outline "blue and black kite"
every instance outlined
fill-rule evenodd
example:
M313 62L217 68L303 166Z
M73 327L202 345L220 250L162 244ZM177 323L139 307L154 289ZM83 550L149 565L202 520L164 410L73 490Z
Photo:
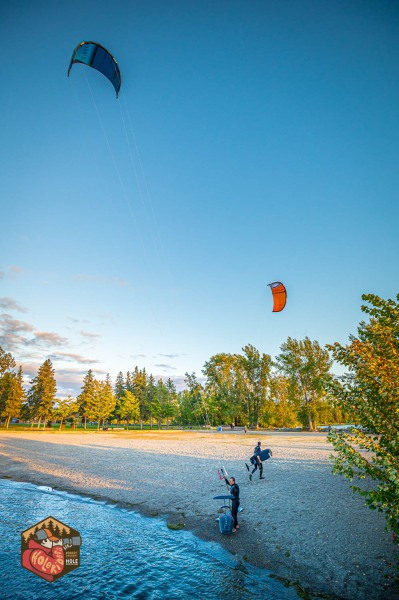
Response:
M114 87L116 92L116 96L117 98L121 87L121 74L117 63L114 57L104 47L97 43L93 42L81 42L74 50L70 63L68 71L68 76L69 76L73 63L79 63L84 64L95 69L107 77Z

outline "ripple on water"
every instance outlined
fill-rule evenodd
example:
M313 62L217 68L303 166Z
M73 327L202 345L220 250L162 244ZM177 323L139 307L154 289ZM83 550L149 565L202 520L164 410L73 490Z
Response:
M162 519L150 519L133 512L82 497L24 483L0 480L0 561L2 573L1 596L3 600L49 599L54 600L133 598L146 600L203 599L207 598L237 600L248 598L275 600L289 600L299 598L293 588L287 588L269 577L269 573L248 564L243 565L238 559L214 542L203 542L189 532L169 530ZM20 567L20 532L50 515L76 529L82 535L81 567L50 584Z

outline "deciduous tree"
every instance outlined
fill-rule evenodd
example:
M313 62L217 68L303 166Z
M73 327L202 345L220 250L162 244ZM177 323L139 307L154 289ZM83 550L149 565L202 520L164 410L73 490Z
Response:
M328 351L320 347L318 341L312 341L307 337L303 340L297 340L289 337L286 342L281 345L281 352L276 358L276 367L289 379L291 398L294 394L299 402L299 416L303 422L307 424L309 431L314 430L318 415L317 407L319 402L325 397L327 384L331 376L330 371L332 363Z
M370 294L361 296L367 304L362 306L362 311L370 317L368 322L363 321L359 324L357 336L351 336L349 345L343 346L339 343L329 346L335 360L346 367L349 371L344 376L334 379L331 384L332 391L353 424L363 426L355 428L350 432L332 432L329 437L337 454L334 460L334 472L342 475L350 480L373 479L377 485L371 489L353 485L353 490L361 494L370 508L385 512L388 526L399 536L399 294L396 300L384 300L375 295Z

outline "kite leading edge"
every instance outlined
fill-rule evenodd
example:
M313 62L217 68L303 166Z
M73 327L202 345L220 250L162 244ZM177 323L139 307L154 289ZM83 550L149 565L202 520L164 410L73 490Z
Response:
M112 84L116 92L116 96L117 98L121 87L121 74L117 63L114 57L104 47L97 43L93 42L81 42L75 49L72 55L68 71L68 77L69 75L73 64L78 63L84 64L95 69L104 75Z
M267 285L271 288L273 299L273 312L279 312L283 310L286 304L287 294L285 286L280 282L274 282Z

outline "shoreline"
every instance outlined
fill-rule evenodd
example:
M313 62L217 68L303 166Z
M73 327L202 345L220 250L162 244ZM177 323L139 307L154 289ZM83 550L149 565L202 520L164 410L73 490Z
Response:
M399 598L399 592L392 579L388 582L383 574L393 572L392 564L398 553L388 534L384 532L385 521L382 515L365 507L361 498L350 490L348 482L332 474L328 459L331 449L324 434L280 432L260 436L262 447L272 447L274 457L265 463L265 480L249 482L244 463L252 453L255 436L181 432L102 432L98 433L28 432L2 432L0 436L0 477L47 486L123 506L147 516L164 518L168 524L189 530L203 540L216 542L242 559L271 572L275 577L311 594L335 598L360 599ZM225 492L225 483L218 480L217 471L223 464L240 485L243 513L239 514L240 530L231 536L221 536L216 520L219 505L212 498Z

